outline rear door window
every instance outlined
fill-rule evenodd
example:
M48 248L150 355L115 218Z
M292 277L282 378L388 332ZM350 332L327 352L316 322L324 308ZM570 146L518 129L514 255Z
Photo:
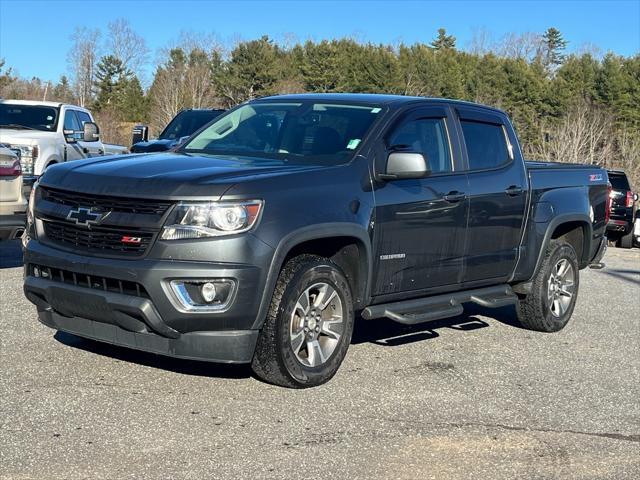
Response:
M468 120L461 120L461 124L468 156L469 166L469 170L482 170L496 168L506 164L510 162L510 158L509 151L504 129L502 125Z

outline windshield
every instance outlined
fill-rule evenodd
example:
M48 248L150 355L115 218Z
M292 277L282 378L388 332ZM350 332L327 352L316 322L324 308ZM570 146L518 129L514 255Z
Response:
M223 110L209 110L207 111L185 111L180 113L173 118L160 135L159 139L177 140L183 137L189 136L199 129L201 127L223 113Z
M328 165L337 165L349 161L366 134L377 115L382 109L376 106L306 102L286 103L258 102L244 105L222 116L184 146L183 151L190 152L264 157L294 162Z
M55 107L32 105L26 105L6 103L0 103L0 128L4 128L27 129L45 131L55 131L57 126L58 114L59 109Z

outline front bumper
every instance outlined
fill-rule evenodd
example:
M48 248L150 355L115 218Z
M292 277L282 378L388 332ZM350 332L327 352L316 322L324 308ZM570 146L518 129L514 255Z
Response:
M38 307L39 319L45 325L84 337L133 348L176 357L231 363L246 363L251 361L258 333L253 327L259 307L264 279L263 268L253 265L191 261L162 260L148 258L132 260L81 256L53 248L31 239L25 251L25 274L24 291L28 299ZM226 310L218 312L196 313L182 311L168 286L171 280L187 279L234 278L237 283L235 298ZM51 272L46 278L33 275L33 265L50 268Z
M54 329L74 334L78 336L112 344L149 352L179 358L224 363L250 363L254 352L258 334L257 330L243 331L195 332L180 335L178 338L166 338L156 334L144 332L132 332L118 326L76 317L65 317L50 309L42 310L38 309L38 313L40 322Z

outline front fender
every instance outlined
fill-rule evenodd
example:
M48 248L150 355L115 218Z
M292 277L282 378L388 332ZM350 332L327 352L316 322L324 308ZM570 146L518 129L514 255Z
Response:
M336 222L310 225L295 230L284 236L277 246L266 279L264 291L257 316L253 328L257 329L261 328L267 313L280 271L288 254L296 246L306 241L337 237L352 237L356 239L364 246L367 269L366 275L365 304L370 297L370 288L372 276L372 251L371 240L366 230L360 225L353 223Z

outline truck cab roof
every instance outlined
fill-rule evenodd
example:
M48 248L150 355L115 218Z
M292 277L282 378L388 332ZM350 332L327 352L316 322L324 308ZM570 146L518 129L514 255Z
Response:
M450 104L464 106L478 107L496 112L505 113L501 110L494 107L466 101L460 100L437 97L427 97L387 94L353 93L304 93L300 94L292 94L262 97L255 101L327 101L377 104L396 107L409 104L422 102Z
M68 104L60 102L45 101L25 100L0 99L0 103L3 103L19 105L40 106L45 106L59 108L63 106L71 107L75 109L88 112L89 110L83 107L71 104Z

